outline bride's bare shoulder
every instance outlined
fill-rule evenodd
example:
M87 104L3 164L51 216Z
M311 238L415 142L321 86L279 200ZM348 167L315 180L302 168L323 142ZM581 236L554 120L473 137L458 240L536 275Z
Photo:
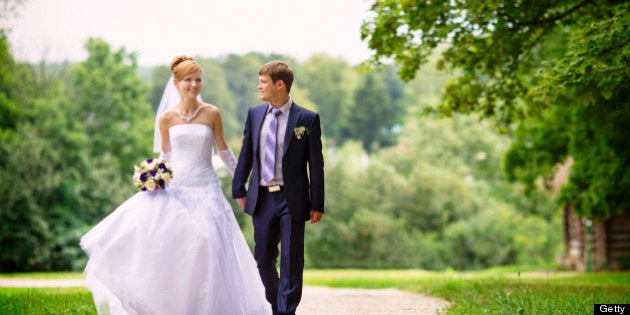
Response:
M216 106L212 104L207 103L202 103L200 113L203 112L205 116L206 115L211 117L212 116L219 115L220 113L219 108Z
M203 111L204 110L209 111L213 111L218 110L218 107L212 104L208 103L202 103L201 107Z
M170 126L175 120L178 116L174 109L171 108L162 113L159 118L159 122L160 126Z

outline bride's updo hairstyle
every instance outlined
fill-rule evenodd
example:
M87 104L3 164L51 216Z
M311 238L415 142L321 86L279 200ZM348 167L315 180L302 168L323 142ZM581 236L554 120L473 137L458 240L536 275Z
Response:
M183 80L185 77L191 73L197 72L201 72L201 67L192 57L184 55L179 55L174 58L171 63L170 68L173 75L174 80L179 81Z

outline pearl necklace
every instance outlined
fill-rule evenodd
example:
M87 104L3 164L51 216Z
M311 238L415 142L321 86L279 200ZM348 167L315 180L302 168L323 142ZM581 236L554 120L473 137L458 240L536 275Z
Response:
M202 106L198 106L196 110L190 115L188 116L183 114L178 110L176 110L176 113L184 120L188 123L197 116L198 113Z

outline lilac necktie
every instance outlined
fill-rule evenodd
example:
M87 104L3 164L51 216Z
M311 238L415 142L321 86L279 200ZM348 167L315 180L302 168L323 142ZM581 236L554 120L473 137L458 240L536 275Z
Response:
M268 132L266 136L266 142L264 152L264 161L262 173L263 178L265 182L269 183L274 179L275 175L275 166L276 146L277 124L278 126L277 117L280 113L280 110L272 107L269 125Z

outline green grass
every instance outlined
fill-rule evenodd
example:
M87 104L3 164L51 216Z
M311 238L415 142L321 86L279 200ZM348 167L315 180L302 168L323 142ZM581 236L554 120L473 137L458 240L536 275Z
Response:
M630 273L613 273L534 272L530 271L520 272L509 269L491 269L477 272L433 272L414 270L391 270L385 271L365 270L310 271L305 274L305 284L337 287L384 288L394 287L406 291L427 294L445 299L453 303L446 314L593 314L593 305L601 303L630 303Z
M29 273L20 273L0 274L0 278L10 279L15 278L43 279L84 279L84 273L74 272L31 272Z
M543 271L512 267L503 267L474 272L433 272L418 270L306 270L305 275L305 285L312 285L337 287L376 288L398 288L405 291L431 295L443 298L454 304L446 314L593 314L593 305L601 303L619 303L630 304L630 272L613 272L587 273ZM0 314L96 314L89 291L84 288L0 288ZM66 278L80 278L84 276L79 273L30 273L22 274L0 275L0 278L18 278L23 277L45 279Z
M60 314L71 315L96 314L92 299L91 293L85 288L0 288L0 314L5 315L43 315Z

